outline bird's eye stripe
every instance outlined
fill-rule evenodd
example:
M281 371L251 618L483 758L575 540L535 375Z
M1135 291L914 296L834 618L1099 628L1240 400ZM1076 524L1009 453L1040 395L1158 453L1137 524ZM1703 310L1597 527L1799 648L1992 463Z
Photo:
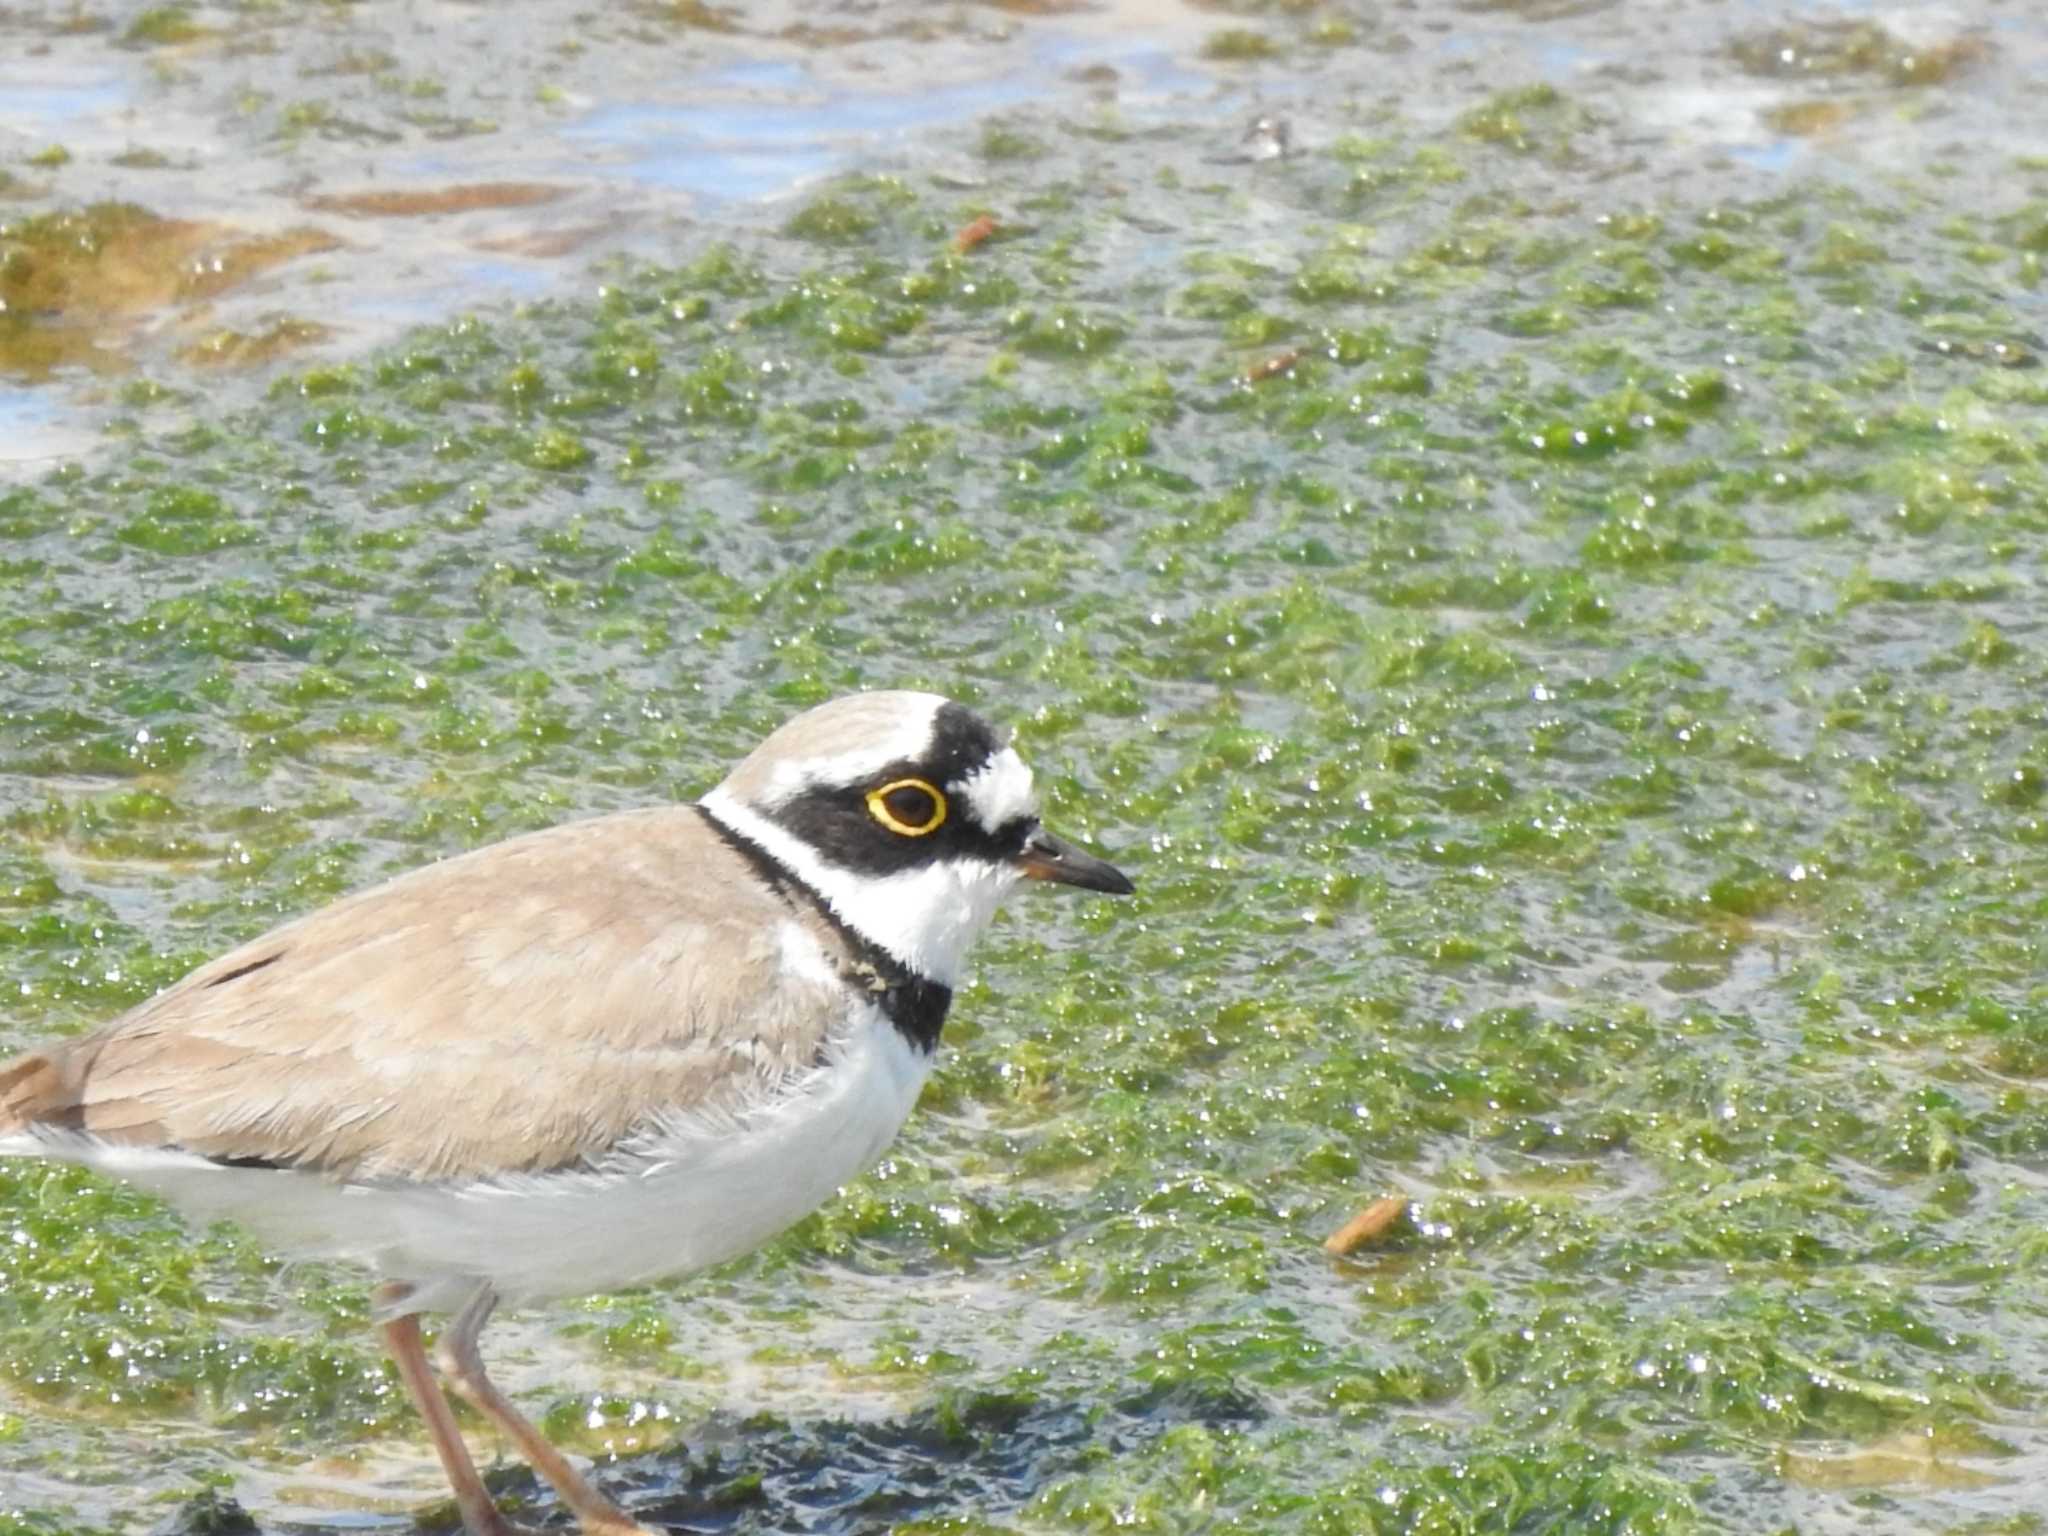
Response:
M921 779L907 778L893 781L871 790L866 798L871 815L892 831L905 836L923 836L937 830L946 821L947 805L945 797L936 787Z

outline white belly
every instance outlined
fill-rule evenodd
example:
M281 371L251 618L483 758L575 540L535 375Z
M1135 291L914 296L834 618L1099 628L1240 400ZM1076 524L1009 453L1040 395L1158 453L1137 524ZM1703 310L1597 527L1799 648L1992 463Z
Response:
M196 1218L234 1220L282 1253L365 1262L385 1278L414 1285L405 1310L457 1307L480 1281L488 1281L509 1303L585 1294L685 1275L750 1251L803 1217L876 1160L905 1121L931 1068L931 1057L911 1046L877 1009L863 1006L828 1063L786 1095L715 1122L679 1119L607 1168L467 1184L345 1185L302 1172L223 1167L185 1153L116 1147L75 1137L0 1139L0 1150L70 1157L159 1192Z

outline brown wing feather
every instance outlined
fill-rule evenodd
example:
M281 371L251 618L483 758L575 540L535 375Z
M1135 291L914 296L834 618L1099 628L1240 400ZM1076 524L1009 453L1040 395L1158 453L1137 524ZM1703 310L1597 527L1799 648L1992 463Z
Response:
M557 1168L595 1159L654 1114L732 1111L816 1062L839 1003L830 978L794 981L782 969L783 921L799 921L837 963L837 936L763 890L693 809L669 808L568 824L425 868L332 905L201 967L175 986L93 1033L0 1065L0 1128L44 1124L129 1143L180 1147L208 1156L314 1167L347 1178L452 1178Z

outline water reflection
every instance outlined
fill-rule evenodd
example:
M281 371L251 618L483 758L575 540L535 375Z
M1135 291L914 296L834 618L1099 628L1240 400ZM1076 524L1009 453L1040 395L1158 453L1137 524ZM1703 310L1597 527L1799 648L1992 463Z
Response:
M1206 81L1154 46L1106 52L1085 39L1052 36L1035 49L1024 67L970 80L907 91L895 80L865 91L828 83L800 62L777 60L743 62L711 72L684 87L679 99L628 101L597 106L562 131L563 142L593 147L599 167L713 202L752 202L786 194L803 183L851 166L859 156L922 133L1045 98L1054 83L1076 68L1107 66L1116 71L1121 91L1147 98L1195 89Z
M38 467L84 452L96 442L98 435L81 413L48 391L0 384L0 466Z

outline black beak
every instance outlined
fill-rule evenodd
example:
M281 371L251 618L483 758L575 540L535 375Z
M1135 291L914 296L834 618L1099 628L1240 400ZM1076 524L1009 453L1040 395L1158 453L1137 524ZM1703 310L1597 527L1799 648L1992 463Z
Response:
M1029 878L1117 895L1130 895L1136 890L1132 881L1112 865L1055 836L1041 827L1034 827L1015 863L1022 873Z

